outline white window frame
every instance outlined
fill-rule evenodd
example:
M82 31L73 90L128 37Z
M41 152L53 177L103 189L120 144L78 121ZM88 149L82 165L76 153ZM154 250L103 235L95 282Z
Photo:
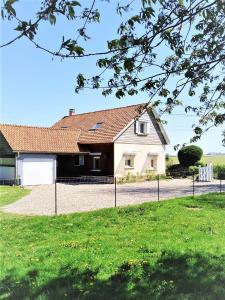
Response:
M148 133L148 122L142 121L136 121L136 134L139 135L146 136ZM141 132L141 128L142 124L144 127L144 132Z

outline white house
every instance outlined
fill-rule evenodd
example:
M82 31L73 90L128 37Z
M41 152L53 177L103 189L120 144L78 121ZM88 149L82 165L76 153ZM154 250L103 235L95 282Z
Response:
M129 172L135 174L137 173L142 174L151 170L158 174L165 174L165 146L170 142L164 130L162 125L158 122L156 112L144 104L130 106L80 114L75 114L74 110L69 110L69 115L64 117L51 127L47 128L12 125L0 125L0 180L4 180L8 179L13 180L19 178L22 185L50 184L53 183L56 177L72 177L86 175L107 175L122 176Z

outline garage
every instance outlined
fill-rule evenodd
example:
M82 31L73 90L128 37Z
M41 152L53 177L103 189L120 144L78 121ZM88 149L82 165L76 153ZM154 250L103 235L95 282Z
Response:
M19 158L20 163L19 164L19 171L21 180L21 184L25 186L28 185L50 184L53 184L55 179L56 169L56 158L54 155L48 156L41 155L39 156L35 155L29 156L27 155L23 155L23 156Z
M84 153L88 151L82 152L81 157L79 156L81 152L77 140L80 134L80 130L71 130L48 128L27 126L7 125L0 125L0 180L8 180L10 184L12 180L24 186L29 186L49 184L54 184L56 176L56 169L57 159L59 156L78 157L79 159L78 163L82 166L82 158ZM76 161L68 161L74 169ZM62 164L61 170L64 177L65 175Z

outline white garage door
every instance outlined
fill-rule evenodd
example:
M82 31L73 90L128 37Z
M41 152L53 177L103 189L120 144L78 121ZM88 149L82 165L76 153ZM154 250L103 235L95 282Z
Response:
M25 158L23 159L22 168L22 185L31 185L48 184L52 184L54 181L54 159L50 158Z

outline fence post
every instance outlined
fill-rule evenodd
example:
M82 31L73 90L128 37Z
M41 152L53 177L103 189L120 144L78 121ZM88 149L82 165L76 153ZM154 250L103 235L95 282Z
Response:
M117 181L116 183L117 180L115 176L114 178L114 193L115 199L113 200L115 200L114 205L115 209L117 206Z
M194 185L195 178L193 174L193 198L195 195L195 183Z
M158 202L160 197L159 195L160 191L159 190L159 178L160 180L159 173L157 177L158 185Z
M55 215L57 215L57 179L55 179Z

